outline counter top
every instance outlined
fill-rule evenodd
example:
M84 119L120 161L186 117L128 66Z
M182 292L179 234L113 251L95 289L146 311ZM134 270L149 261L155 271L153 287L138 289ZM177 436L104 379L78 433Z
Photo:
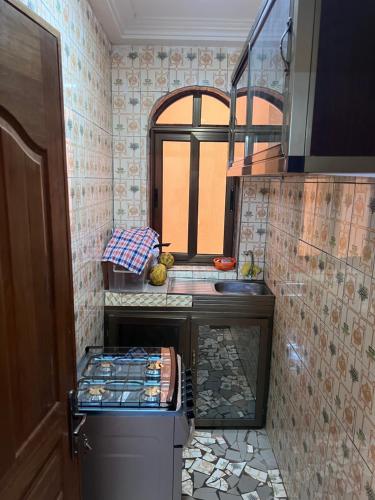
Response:
M255 303L273 298L272 293L263 295L242 293L240 294L221 293L215 289L215 283L220 282L224 282L227 280L197 279L169 278L167 282L161 286L157 286L147 285L142 291L136 292L129 291L119 292L105 291L105 306L112 306L141 307L186 307L191 308L195 304L202 302L224 301L239 304L240 302Z

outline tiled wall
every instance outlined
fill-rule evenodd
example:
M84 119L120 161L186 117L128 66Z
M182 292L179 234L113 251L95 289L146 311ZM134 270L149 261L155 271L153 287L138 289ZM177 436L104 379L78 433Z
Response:
M269 435L291 499L360 499L373 500L375 496L375 353L371 347L375 348L375 184L367 184L359 179L341 179L325 178L301 180L293 177L287 180L269 180L269 201L266 250L266 280L277 296L275 317L268 422Z
M269 180L258 178L257 180L246 177L240 180L240 188L239 192L241 197L238 209L238 216L240 223L237 246L238 266L238 278L244 278L241 274L241 268L244 262L251 262L251 258L249 254L250 249L254 255L254 261L261 271L255 278L262 280L264 276L265 260L266 236L267 232L269 193Z
M25 4L61 32L61 42L63 73L67 161L70 196L70 209L74 286L77 355L79 359L85 345L102 343L104 296L100 260L103 248L107 241L112 227L113 218L112 201L112 136L111 87L111 47L87 0L24 0Z
M239 50L232 48L210 48L127 46L115 46L113 51L112 72L114 152L114 225L120 227L142 226L148 223L148 172L147 155L148 151L147 136L149 114L155 102L169 92L178 88L191 85L199 85L212 86L228 92L230 85L230 77L239 55Z

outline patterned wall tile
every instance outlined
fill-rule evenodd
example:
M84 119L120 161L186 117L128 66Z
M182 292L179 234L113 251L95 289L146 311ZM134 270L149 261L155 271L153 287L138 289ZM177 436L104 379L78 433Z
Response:
M226 48L211 48L178 46L174 47L152 46L114 46L112 58L112 89L113 93L112 104L114 144L114 215L115 225L125 228L148 224L148 195L147 184L148 180L147 147L148 126L150 112L156 101L167 93L181 87L193 85L204 85L216 87L228 92L230 88L230 77L239 55L239 50ZM260 207L256 212L262 217Z
M270 180L265 258L265 279L276 295L270 393L269 399L268 428L290 499L336 498L367 499L375 497L373 476L375 471L375 414L374 410L375 390L375 341L374 323L375 299L373 234L374 226L374 186L354 178L344 182L332 178L308 179L304 183L294 177L284 180ZM250 189L255 193L257 182L246 181L254 184Z
M23 0L25 4L61 32L62 66L67 161L72 247L77 357L80 358L86 345L99 344L103 342L103 309L104 303L103 282L100 261L102 252L108 240L113 225L112 174L112 118L111 95L111 45L95 17L88 1L66 0L62 1Z

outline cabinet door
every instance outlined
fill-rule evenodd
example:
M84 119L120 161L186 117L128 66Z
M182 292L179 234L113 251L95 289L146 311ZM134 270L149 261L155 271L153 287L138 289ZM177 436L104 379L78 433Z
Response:
M116 312L105 312L105 347L174 347L178 353L182 356L186 367L190 365L190 358L188 354L190 345L189 338L189 318L186 316L173 315L166 313L157 313L151 314L143 311L135 312Z
M281 142L281 128L283 124L286 77L289 70L288 58L289 48L289 32L291 27L290 14L290 0L274 0L265 8L264 16L260 19L258 31L255 32L250 44L249 104L248 122L249 140L248 150L249 154L256 154Z
M231 94L231 107L230 130L230 139L229 164L245 159L245 134L247 122L248 106L249 73L248 60L248 51L242 57L242 63L239 71L233 83Z
M264 319L207 318L206 320L194 319L192 323L192 361L193 377L195 385L195 403L198 426L236 426L263 425L266 412L266 401L268 389L270 349L271 345L271 333L268 320Z

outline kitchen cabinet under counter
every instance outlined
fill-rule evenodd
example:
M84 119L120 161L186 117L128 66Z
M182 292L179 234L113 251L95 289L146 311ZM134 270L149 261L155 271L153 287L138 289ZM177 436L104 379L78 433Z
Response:
M164 305L132 306L122 305L116 293L117 304L106 297L105 318L105 343L106 347L123 346L149 347L154 346L173 346L182 357L186 367L192 370L196 420L199 427L260 427L265 424L271 354L274 302L275 298L264 284L253 282L257 289L263 287L263 295L250 295L235 293L220 293L221 285L230 281L196 280L170 280ZM239 280L233 283L247 283ZM164 294L149 294L155 296Z

